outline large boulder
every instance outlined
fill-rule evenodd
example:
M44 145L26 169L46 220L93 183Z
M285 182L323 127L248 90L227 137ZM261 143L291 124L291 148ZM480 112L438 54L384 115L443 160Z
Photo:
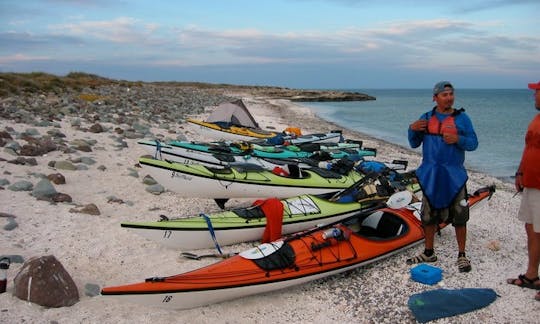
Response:
M14 279L14 295L20 299L32 302L45 307L63 307L73 305L79 301L79 294L76 286L72 278L59 261L52 255L36 257L30 259L24 263L21 269Z

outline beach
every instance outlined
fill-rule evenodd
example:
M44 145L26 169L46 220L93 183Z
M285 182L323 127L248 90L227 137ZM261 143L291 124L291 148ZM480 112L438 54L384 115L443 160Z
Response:
M514 195L513 185L481 173L469 171L469 192L495 183L497 190L492 199L473 211L468 226L467 252L473 267L471 273L459 273L456 265L457 247L452 227L444 229L436 239L437 266L443 270L443 280L435 286L428 286L411 280L405 259L421 251L421 246L353 271L303 285L261 295L256 295L188 310L174 311L123 303L104 296L86 296L86 284L104 287L141 281L149 277L173 275L219 261L215 259L190 260L181 257L179 251L163 247L120 227L121 222L127 220L157 220L161 214L172 216L190 216L219 210L214 201L205 199L183 199L173 192L166 191L158 195L148 192L143 181L146 174L137 164L138 158L147 153L136 144L138 138L130 138L117 129L132 129L113 120L67 116L44 126L30 125L6 118L0 119L0 130L10 129L12 134L20 134L31 128L43 135L55 130L65 134L65 141L83 140L91 146L91 151L71 150L56 150L34 157L37 165L8 163L17 157L4 148L0 153L0 179L6 179L11 184L24 180L37 184L41 176L59 172L65 176L65 184L55 185L55 190L72 196L72 202L53 203L35 198L26 191L12 191L7 183L0 192L1 212L11 215L17 226L11 229L0 229L0 255L20 255L26 260L35 256L54 255L68 271L78 287L81 301L70 307L46 308L13 297L13 280L23 264L13 262L8 271L7 293L0 294L0 323L283 323L415 323L414 317L406 305L410 295L435 288L493 288L500 297L486 308L458 316L439 320L433 323L538 323L540 304L534 300L534 291L506 284L506 278L515 277L525 271L527 262L526 238L523 224L516 219L520 198ZM304 134L340 129L337 125L322 120L306 107L288 100L276 99L255 95L245 89L233 92L227 89L226 96L242 98L262 128L280 131L289 126L300 127ZM421 160L419 153L344 128L345 138L363 140L364 146L377 148L377 160L386 161L397 159L409 161L409 169L417 168ZM161 123L149 121L149 132L164 139L183 135L189 140L207 140L192 132L184 123L171 121L165 129ZM70 161L79 168L75 170L57 169L51 161ZM254 242L224 247L226 252L238 252L254 246ZM100 215L83 214L79 209L88 204L96 204ZM103 132L88 131L96 122L103 126ZM10 217L0 217L0 225L7 226ZM198 112L192 117L203 118L209 112ZM227 206L247 202L233 200ZM131 114L136 115L140 110L130 109Z

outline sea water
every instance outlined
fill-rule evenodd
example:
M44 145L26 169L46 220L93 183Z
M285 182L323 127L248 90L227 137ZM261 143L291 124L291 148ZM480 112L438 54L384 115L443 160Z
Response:
M466 153L466 167L509 181L516 171L523 151L525 134L528 124L537 113L534 104L533 91L526 89L456 89L454 108L463 107L471 119L477 135L479 143L477 150ZM345 128L361 132L380 139L408 148L407 131L409 124L434 107L431 89L346 89L344 90L364 93L376 97L377 100L348 102L307 102L302 104L310 108L320 117L333 122ZM420 147L416 151L420 152Z

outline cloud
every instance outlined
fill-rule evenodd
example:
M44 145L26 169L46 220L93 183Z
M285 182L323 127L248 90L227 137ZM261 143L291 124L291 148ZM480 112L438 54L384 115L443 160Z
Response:
M160 25L153 23L144 23L137 19L128 17L119 17L112 20L84 21L53 25L50 29L57 34L63 34L76 36L80 37L84 36L116 43L152 43L152 37L158 29Z
M15 55L5 56L0 56L0 65L15 64L37 61L44 61L52 59L50 58L52 57L42 56L31 56L23 54L13 54Z
M540 3L536 0L457 0L446 2L440 2L429 0L415 0L414 5L420 8L440 8L441 13L466 14L492 10L499 10L502 8L514 7L528 5L537 5ZM371 0L296 0L302 2L324 2L353 7L363 7L368 8L371 6L380 6L381 4ZM382 4L391 8L399 8L405 5L409 5L409 1L387 0Z

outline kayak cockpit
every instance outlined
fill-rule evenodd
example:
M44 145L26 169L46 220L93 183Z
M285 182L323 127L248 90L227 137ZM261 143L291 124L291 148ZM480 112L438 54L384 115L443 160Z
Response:
M345 224L354 232L360 236L374 240L386 240L399 237L405 234L409 229L409 227L403 218L389 212L380 210L370 214L364 218L354 218Z

